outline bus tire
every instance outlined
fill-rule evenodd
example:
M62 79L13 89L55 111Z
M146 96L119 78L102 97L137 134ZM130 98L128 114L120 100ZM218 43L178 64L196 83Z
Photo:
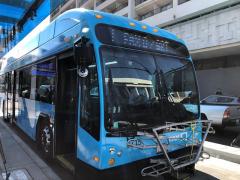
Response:
M44 119L43 119L38 126L37 135L37 144L40 149L42 152L45 158L50 159L52 158L53 150L53 133L52 129L48 120Z

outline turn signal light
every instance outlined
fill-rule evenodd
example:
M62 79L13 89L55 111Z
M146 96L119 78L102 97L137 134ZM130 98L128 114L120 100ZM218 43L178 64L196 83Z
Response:
M94 161L99 162L99 157L95 156L93 158Z
M102 15L98 14L97 14L94 16L98 19L102 19L104 17Z
M109 159L108 163L111 167L112 166L115 164L115 160L116 159L113 158Z
M135 23L131 22L128 24L131 26L136 26Z

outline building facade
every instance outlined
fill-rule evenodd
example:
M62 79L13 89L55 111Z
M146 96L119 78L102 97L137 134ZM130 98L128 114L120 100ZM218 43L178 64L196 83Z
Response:
M211 94L215 94L218 89L221 89L224 95L235 96L240 96L240 83L238 83L238 79L240 76L240 0L69 0L67 1L63 1L57 5L56 2L52 11L52 19L53 19L63 12L72 8L79 7L107 12L122 16L124 16L142 21L153 26L157 26L163 28L172 32L184 40L189 48L195 64L197 72L197 76L200 86L201 99Z

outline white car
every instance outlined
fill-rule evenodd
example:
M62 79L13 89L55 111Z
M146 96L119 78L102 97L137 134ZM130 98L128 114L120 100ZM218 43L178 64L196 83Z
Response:
M201 111L201 115L202 119L212 120L214 126L218 126L223 128L227 126L235 126L240 125L240 98L236 97L225 96L219 95L210 95L201 101L201 106L200 104Z

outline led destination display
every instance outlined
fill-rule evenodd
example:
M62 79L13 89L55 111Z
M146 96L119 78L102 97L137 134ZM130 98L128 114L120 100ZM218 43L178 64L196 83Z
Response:
M189 54L186 47L182 44L178 43L174 41L159 37L149 34L131 30L117 27L113 26L109 26L101 24L96 27L96 33L98 38L102 43L107 44L126 47L150 51L158 52L163 54L167 54L182 57L187 57L190 55Z

